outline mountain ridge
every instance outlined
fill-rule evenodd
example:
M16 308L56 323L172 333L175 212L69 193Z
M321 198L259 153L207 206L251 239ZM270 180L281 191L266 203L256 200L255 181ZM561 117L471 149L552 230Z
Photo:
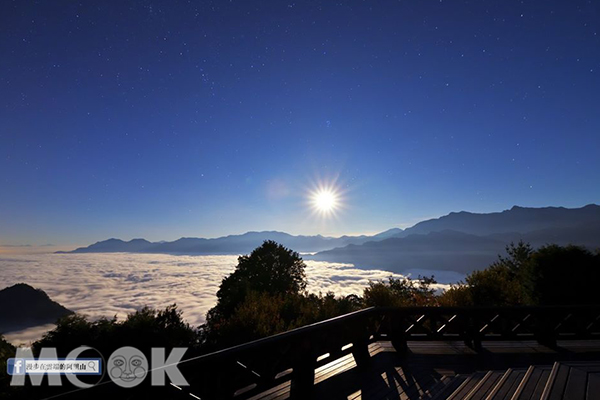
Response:
M0 319L0 333L16 331L27 328L55 322L61 317L72 314L73 312L51 299L45 292L40 289L36 289L29 285L24 283L18 283L0 290Z
M465 273L484 268L497 259L499 254L503 254L507 244L521 240L537 247L549 244L567 245L571 244L583 246L593 250L600 247L600 206L588 205L584 207L571 209L562 207L528 208L516 206L501 212L482 214L464 212L448 214L439 218L420 222L389 239L322 251L310 256L311 259L333 262L351 263L360 268L381 268L395 272L417 269L452 271Z
M569 208L552 206L546 207L525 207L514 205L511 209L489 213L475 213L466 211L452 212L443 216L422 221L404 230L400 235L405 236L415 233L424 233L446 229L449 225L453 227L449 229L482 235L504 232L515 230L523 233L548 227L559 228L590 222L590 215L592 220L600 223L600 206L595 204L589 204L579 208ZM468 222L471 226L463 226ZM457 222L462 226L456 227ZM493 229L489 228L494 225Z
M376 268L399 272L415 268L452 271L464 273L487 266L503 253L507 244L521 240L538 247L548 243L581 245L593 249L600 247L600 205L590 204L579 208L547 207L542 208L514 206L510 209L492 213L452 212L437 218L422 221L406 229L394 228L372 235L334 237L294 235L278 231L252 231L241 234L208 239L204 238L183 237L171 242L150 242L144 239L133 239L127 242L113 238L76 249L71 253L118 252L184 254L247 254L266 240L274 240L300 253L315 253L304 256L309 259L333 262L351 263L360 268Z
M314 252L352 244L362 243L373 238L383 238L401 232L401 228L393 228L372 236L363 235L355 236L328 237L320 235L292 235L285 232L275 231L250 231L242 234L211 238L182 237L173 241L150 242L144 239L132 239L128 241L112 238L70 251L55 252L60 254L69 253L127 252L136 253L214 254L238 254L251 251L265 240L274 240L299 252Z

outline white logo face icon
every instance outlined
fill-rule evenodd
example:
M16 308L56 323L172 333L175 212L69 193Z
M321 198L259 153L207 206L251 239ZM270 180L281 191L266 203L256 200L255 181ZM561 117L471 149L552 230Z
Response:
M136 386L143 381L147 374L148 368L148 361L142 352L132 347L122 347L113 352L107 363L107 370L111 379L120 386L128 388Z

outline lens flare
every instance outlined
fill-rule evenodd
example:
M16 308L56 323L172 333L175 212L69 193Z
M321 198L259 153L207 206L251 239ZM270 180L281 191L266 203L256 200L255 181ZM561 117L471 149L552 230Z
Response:
M343 207L343 201L340 189L334 184L323 184L317 184L313 189L309 191L309 203L314 213L323 217L335 217L338 211L340 211Z
M314 195L314 207L318 210L324 213L328 213L334 211L337 206L337 198L334 192L328 191L320 191Z

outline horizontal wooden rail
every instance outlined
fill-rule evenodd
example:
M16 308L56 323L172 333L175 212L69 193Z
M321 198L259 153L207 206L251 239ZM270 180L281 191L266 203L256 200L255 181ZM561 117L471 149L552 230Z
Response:
M408 341L441 341L460 340L476 350L481 350L483 340L535 340L549 346L556 346L556 340L564 339L575 340L600 339L600 306L548 306L544 307L429 307L369 308L219 351L183 361L179 367L193 387L192 391L201 393L203 398L233 398L244 387L245 393L241 398L274 386L286 379L292 378L292 392L302 397L311 389L316 368L351 352L358 366L362 367L369 364L368 346L372 341L390 340L399 353L406 351Z
M382 316L382 326L378 332L379 338L387 337L399 352L406 350L406 341L441 341L460 340L477 350L481 349L481 341L504 340L536 340L544 345L555 346L557 340L563 339L580 340L600 338L600 306L542 306L538 307L524 306L522 307L411 307L396 309L378 309Z
M373 333L381 317L380 312L374 308L368 308L282 333L183 361L179 364L179 368L184 374L189 383L200 391L204 398L231 398L241 388L250 388L246 395L272 386L285 379L289 379L288 373L293 373L292 391L300 393L312 386L315 368L353 352L354 358L362 365L369 360L368 345L373 339Z

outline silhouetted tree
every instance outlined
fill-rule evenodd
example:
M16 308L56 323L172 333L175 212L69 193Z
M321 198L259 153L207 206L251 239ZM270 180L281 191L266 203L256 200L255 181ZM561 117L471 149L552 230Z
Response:
M463 282L460 282L456 284L451 284L449 288L442 292L438 297L438 302L440 306L447 306L451 307L462 306L470 306L474 305L474 303L471 289L468 285Z
M600 255L592 253L583 247L549 245L541 248L533 253L525 266L522 276L523 287L529 304L544 305L571 304L575 305L592 304L600 304L600 297L597 293L600 276Z
M504 306L524 304L526 296L522 285L523 273L534 251L530 244L520 241L516 244L512 242L506 247L507 256L498 255L498 260L485 269L471 272L464 281L452 286L439 296L439 304L446 306L471 306L475 305L486 306Z
M0 398L4 399L23 398L20 388L10 387L11 376L7 372L7 362L8 358L15 357L16 348L6 341L4 337L0 334Z
M521 241L517 244L511 243L506 249L508 256L502 257L486 269L473 272L467 276L466 283L460 283L451 287L439 297L440 304L461 306L476 305L501 306L510 305L600 304L600 298L595 292L600 276L600 254L594 254L582 247L570 246L547 245L535 250L528 244Z
M519 305L524 303L524 294L519 274L514 272L511 268L505 265L495 264L483 270L473 272L467 276L466 282L470 290L470 298L472 305L489 306L502 306Z
M115 350L124 346L136 347L150 357L150 347L165 347L168 353L172 347L185 347L189 349L185 356L194 355L198 349L198 331L187 324L174 304L162 310L156 310L147 307L128 315L124 321L103 318L95 321L88 321L84 316L75 314L69 315L59 320L55 329L49 332L32 346L34 355L38 356L41 349L45 347L56 348L58 357L66 357L70 351L80 346L89 346L97 350L106 358ZM47 398L76 388L63 380L63 386L35 386L11 387L3 384L10 379L1 373L6 371L5 361L6 349L9 353L8 357L15 357L14 349L0 339L0 397L8 399ZM85 398L90 400L103 399L110 397L122 399L137 398L165 398L171 392L165 387L154 387L149 385L149 380L145 380L143 384L133 389L127 389L126 393L116 385L106 385L103 391L94 391L86 392ZM98 355L94 350L87 354L84 350L83 357L89 356L94 357ZM108 380L106 375L101 379Z
M217 294L218 302L207 314L206 322L201 328L202 339L206 349L212 350L267 336L354 311L363 307L361 298L354 295L338 298L331 292L324 295L306 293L305 264L298 254L272 241L266 241L249 255L239 257L236 269L233 273L224 279Z
M217 293L218 302L212 312L220 318L226 318L232 315L236 307L243 303L249 292L265 293L270 295L289 294L296 294L306 288L305 264L299 254L273 241L265 241L261 246L252 251L251 255L243 255L238 258L238 264L235 271L223 280Z
M513 241L505 248L508 256L503 258L502 254L498 256L498 261L494 262L490 267L505 267L511 274L517 275L529 261L534 250L530 244L520 240L516 245Z
M56 347L60 357L65 357L68 352L79 346L90 346L105 354L110 354L115 350L124 346L133 346L145 353L150 354L150 347L163 347L167 348L180 347L196 348L198 344L198 332L183 320L182 314L174 303L163 310L158 310L146 307L127 316L124 321L119 321L115 318L110 319L104 318L94 321L88 321L86 317L78 314L69 315L60 319L54 329L45 334L43 338L33 344L34 353L44 347Z
M527 265L534 251L528 243L520 241L516 244L512 242L506 247L507 256L499 255L497 261L485 269L471 272L464 281L452 286L438 297L440 305L451 306L471 306L475 305L486 306L504 306L525 304L526 297L522 283L523 275Z
M373 306L377 307L386 306L428 306L436 304L435 289L431 286L436 283L433 276L429 277L420 277L416 280L412 280L408 278L397 279L389 276L388 282L381 281L373 282L369 282L369 286L364 289L364 304L367 306Z

